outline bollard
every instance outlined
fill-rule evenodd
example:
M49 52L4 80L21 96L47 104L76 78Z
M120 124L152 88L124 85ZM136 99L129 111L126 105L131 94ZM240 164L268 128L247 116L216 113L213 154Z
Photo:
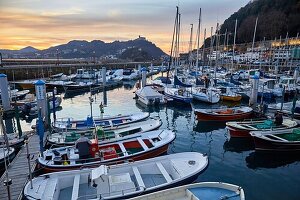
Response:
M54 87L52 97L52 105L53 109L52 107L53 113L53 119L55 123L56 120L56 104L55 103L56 99L57 89L58 88Z
M255 75L253 77L253 84L251 96L249 104L254 106L255 108L257 101L258 92L259 82L259 77Z
M297 80L299 76L299 70L297 67L294 72L294 77L293 75L294 81L295 86L297 84Z
M141 88L145 87L146 85L146 79L147 75L146 77L147 73L147 72L146 68L143 68L142 71L142 83Z
M140 79L141 75L141 67L142 69L141 64L139 64L138 67L138 76Z
M104 66L102 69L102 82L104 88L106 85L106 69Z
M278 74L279 68L278 64L276 64L275 67L275 75L277 75Z
M151 76L153 73L153 68L154 70L153 64L152 62L150 66L150 70Z
M1 94L2 104L4 111L7 111L11 109L10 100L10 98L8 90L9 85L8 83L7 76L4 74L0 74L0 86Z
M48 106L46 95L46 91L45 82L43 80L39 80L35 82L35 88L37 103L37 107L40 108L41 108L41 116L43 121L44 119L46 123L46 126L48 126L48 122L49 121L45 120L47 116L48 110L47 108Z

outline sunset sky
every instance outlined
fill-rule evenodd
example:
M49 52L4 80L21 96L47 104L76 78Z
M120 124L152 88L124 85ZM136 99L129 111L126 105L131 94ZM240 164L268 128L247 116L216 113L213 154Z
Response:
M250 0L141 0L0 0L0 24L1 28L0 35L0 49L19 49L30 45L38 49L42 49L67 42L74 39L91 41L96 39L108 42L116 40L125 40L134 39L141 35L153 42L167 53L169 52L173 28L176 9L176 5L179 5L182 16L182 47L181 51L187 50L187 45L189 38L190 23L194 24L194 34L195 36L200 6L202 10L203 28L210 29L211 25L215 28L217 22L222 23L224 20L241 7L247 4Z

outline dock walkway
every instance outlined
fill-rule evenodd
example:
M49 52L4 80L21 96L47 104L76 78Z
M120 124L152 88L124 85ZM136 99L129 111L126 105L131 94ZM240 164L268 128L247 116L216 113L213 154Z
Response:
M29 169L28 168L27 154L26 145L23 145L23 146L11 163L8 169L9 178L12 180L12 185L10 185L11 197L12 200L22 199L22 192L24 187L28 180ZM36 163L35 161L38 156L39 152L39 136L35 134L31 136L30 135L28 143L29 150L30 156L34 155L34 158L30 161L31 163L31 169L32 171L35 167ZM1 200L8 199L7 187L3 184L6 179L6 173L4 173L1 178L0 181L0 198Z

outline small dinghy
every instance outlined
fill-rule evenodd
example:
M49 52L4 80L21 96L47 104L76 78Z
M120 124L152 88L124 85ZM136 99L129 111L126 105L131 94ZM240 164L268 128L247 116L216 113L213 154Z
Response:
M154 130L160 127L162 123L161 120L153 119L148 119L150 120L138 122L130 124L117 126L112 128L106 128L104 129L98 126L96 132L99 143L101 143L101 141L105 141L109 140L111 141L121 139L126 136L138 133L141 133L149 131ZM80 138L80 136L81 132L84 132L86 138L93 139L95 134L95 130L84 130L86 131L71 131L54 133L50 135L47 137L47 141L50 145L59 146L67 146L74 145L76 140Z
M202 121L225 121L240 120L248 118L250 118L253 112L253 109L249 107L233 107L235 108L216 109L195 109L195 111L194 112L197 117L197 120Z
M289 119L284 119L282 124L278 126L271 120L269 119L267 120L252 121L234 122L228 122L226 123L226 127L229 131L231 137L251 137L250 132L251 131L255 131L282 130L295 127L297 126L297 122Z
M0 148L0 170L4 169L5 165L5 158L7 163L9 159L10 162L11 160L12 162L12 160L15 156L15 149L10 147L8 151L7 148L2 146Z
M226 183L218 182L203 182L177 187L173 188L148 194L130 199L131 200L154 200L152 199L159 200L227 200L225 199L232 200L245 200L244 190L239 186L234 185Z
M220 95L221 100L226 101L230 101L237 102L241 101L242 97L243 96L232 91L231 90L230 88L226 88L226 92Z
M288 129L273 131L254 131L250 132L250 133L253 138L255 146L255 150L257 151L274 152L295 152L299 153L300 149L300 129L296 128L292 129Z
M60 171L65 170L78 169L82 167L97 167L102 164L113 164L122 163L129 160L133 161L145 159L157 156L166 153L169 145L175 138L175 133L169 130L158 130L139 134L135 134L127 136L119 140L113 141L103 141L100 146L95 139L92 144L84 147L85 149L89 149L89 154L83 158L79 156L84 152L83 148L81 151L73 146L56 148L44 151L43 156L38 158L38 163L44 170L46 172Z
M115 199L126 199L148 193L180 185L195 180L201 172L205 170L208 164L208 157L200 153L194 152L186 152L157 157L151 159L117 165L107 166L103 165L97 168L82 169L74 171L60 172L53 173L42 175L32 180L33 189L28 182L24 188L24 197L29 200L45 199L52 200L63 200L68 199L75 200L79 200L83 199L87 200L104 199L108 200Z
M87 117L87 119L85 120L73 120L69 119L71 118L58 120L53 123L53 128L59 129L76 130L81 130L92 129L96 126L107 127L113 127L121 125L128 124L140 121L145 119L149 117L150 114L146 112L141 112L143 113L139 113L128 115L120 115L108 117L98 118Z

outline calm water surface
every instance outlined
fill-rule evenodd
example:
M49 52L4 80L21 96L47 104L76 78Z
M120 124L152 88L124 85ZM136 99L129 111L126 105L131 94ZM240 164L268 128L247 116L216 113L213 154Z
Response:
M151 112L151 116L159 116L163 123L161 129L167 128L175 131L177 135L175 141L169 146L168 154L183 152L194 151L208 154L209 158L209 166L206 171L198 177L197 182L202 181L217 181L226 182L242 186L244 188L247 200L300 200L300 157L289 155L263 155L255 153L252 146L251 141L239 140L232 140L227 132L225 128L225 124L217 123L197 123L191 107L186 107L182 105L171 106L156 108L146 108L137 103L135 99L133 99L135 90L134 86L135 82L127 82L123 87L107 91L106 94L102 92L93 95L95 100L93 104L93 116L100 116L99 104L107 100L107 107L105 107L105 114L110 115L125 114L143 111ZM62 110L57 112L57 117L60 118L64 117L83 118L90 114L89 93L72 97L64 98L62 102ZM211 105L195 103L192 106L196 108L204 108L211 107ZM22 121L23 129L30 129L30 123Z

